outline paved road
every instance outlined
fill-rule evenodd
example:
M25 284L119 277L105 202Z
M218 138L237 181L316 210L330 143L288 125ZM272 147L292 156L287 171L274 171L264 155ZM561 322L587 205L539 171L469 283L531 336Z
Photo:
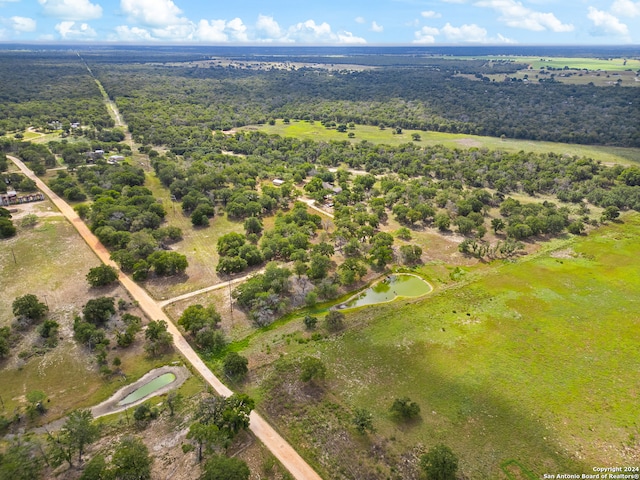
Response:
M196 370L214 389L219 395L229 396L234 393L212 373L188 343L155 300L141 287L119 270L117 264L110 260L110 254L71 207L55 193L17 158L8 156L26 176L32 179L43 193L49 197L54 204L71 223L104 264L111 265L119 271L119 280L134 300L138 301L140 307L151 320L165 320L168 325L168 331L173 337L175 347ZM250 429L297 480L321 480L321 478L302 458L260 415L253 411L250 417Z

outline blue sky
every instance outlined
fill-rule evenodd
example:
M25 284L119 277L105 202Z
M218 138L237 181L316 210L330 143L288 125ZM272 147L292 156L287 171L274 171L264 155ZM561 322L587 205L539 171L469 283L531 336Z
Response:
M333 45L371 45L548 44L571 45L604 44L640 44L640 0L327 0L308 2L301 0L59 0L0 0L0 42L113 42L143 44L165 43L228 45L238 44Z

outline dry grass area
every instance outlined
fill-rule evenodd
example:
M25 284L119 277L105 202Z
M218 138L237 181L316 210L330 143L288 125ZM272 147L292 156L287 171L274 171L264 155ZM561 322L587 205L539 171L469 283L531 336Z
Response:
M97 289L90 288L85 277L90 268L99 265L98 259L73 228L48 201L17 206L13 216L18 228L18 235L0 242L0 280L4 291L0 298L0 327L13 324L12 304L15 298L29 293L35 295L50 308L47 318L59 323L58 344L55 348L45 348L36 327L27 330L12 348L9 356L0 362L0 383L2 387L3 406L0 415L12 415L15 409L26 405L25 395L32 390L41 390L48 395L48 413L37 421L43 423L61 416L74 408L90 406L106 398L121 386L122 376L106 380L99 375L93 355L73 340L73 321L88 299L103 296L111 296L131 302L125 290L119 285ZM142 341L138 340L134 345L111 355L119 355L122 361L121 370L132 377L141 376L154 362L141 358ZM38 223L31 227L21 227L19 221L28 214L38 215ZM142 312L131 306L128 312L143 317Z

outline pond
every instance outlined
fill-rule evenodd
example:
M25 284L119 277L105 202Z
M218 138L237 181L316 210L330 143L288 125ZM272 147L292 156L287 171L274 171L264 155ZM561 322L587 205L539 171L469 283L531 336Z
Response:
M350 299L336 308L343 309L354 308L363 306L389 302L401 297L403 298L418 297L427 294L433 289L426 281L416 275L406 274L390 275Z
M166 373L155 378L132 392L123 399L117 403L120 406L127 405L145 397L176 380L176 375L173 373Z

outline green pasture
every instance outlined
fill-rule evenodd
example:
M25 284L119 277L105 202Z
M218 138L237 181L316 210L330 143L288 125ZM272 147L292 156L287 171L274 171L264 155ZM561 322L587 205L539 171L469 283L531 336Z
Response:
M509 60L530 65L534 69L539 69L544 67L561 68L567 67L571 69L579 69L609 71L619 71L630 70L637 71L640 67L640 60L636 59L614 58L605 59L599 58L559 57L542 57L510 56L485 56L481 57L474 57L472 58L499 61Z
M502 465L516 463L539 478L545 473L591 473L593 465L614 466L628 462L627 452L640 449L637 410L637 373L640 363L637 341L640 313L640 214L625 214L624 222L605 226L585 237L568 237L549 248L516 261L467 268L468 274L440 285L432 294L416 301L380 305L347 313L345 333L336 338L308 342L282 341L280 352L272 354L272 361L283 355L291 361L306 354L320 357L329 368L322 401L304 404L304 420L286 422L287 436L307 446L306 456L318 458L324 454L307 432L317 431L329 405L346 413L358 407L371 410L377 434L370 435L370 443L388 444L393 454L399 455L421 444L427 447L442 441L459 455L461 469L468 479L506 479ZM421 406L421 420L406 426L392 420L387 410L395 398L408 396ZM257 353L257 341L244 351L260 364L265 346ZM430 279L432 266L424 266L421 273ZM298 334L289 334L290 339L305 335L298 324ZM348 413L343 414L344 425L348 428Z
M320 122L293 121L289 124L284 124L282 120L278 120L275 125L244 126L241 130L259 130L269 134L273 134L317 141L340 141L347 140L354 144L364 141L395 146L412 142L412 133L418 133L422 139L416 144L423 146L443 145L449 148L487 148L493 150L498 149L515 153L521 151L540 153L554 153L589 157L604 163L616 163L627 164L640 162L640 148L609 147L534 141L530 140L504 139L493 137L414 130L403 130L401 134L395 134L393 128L387 128L383 130L373 126L357 125L355 129L349 131L355 134L354 139L349 139L346 133L342 133L323 127Z

